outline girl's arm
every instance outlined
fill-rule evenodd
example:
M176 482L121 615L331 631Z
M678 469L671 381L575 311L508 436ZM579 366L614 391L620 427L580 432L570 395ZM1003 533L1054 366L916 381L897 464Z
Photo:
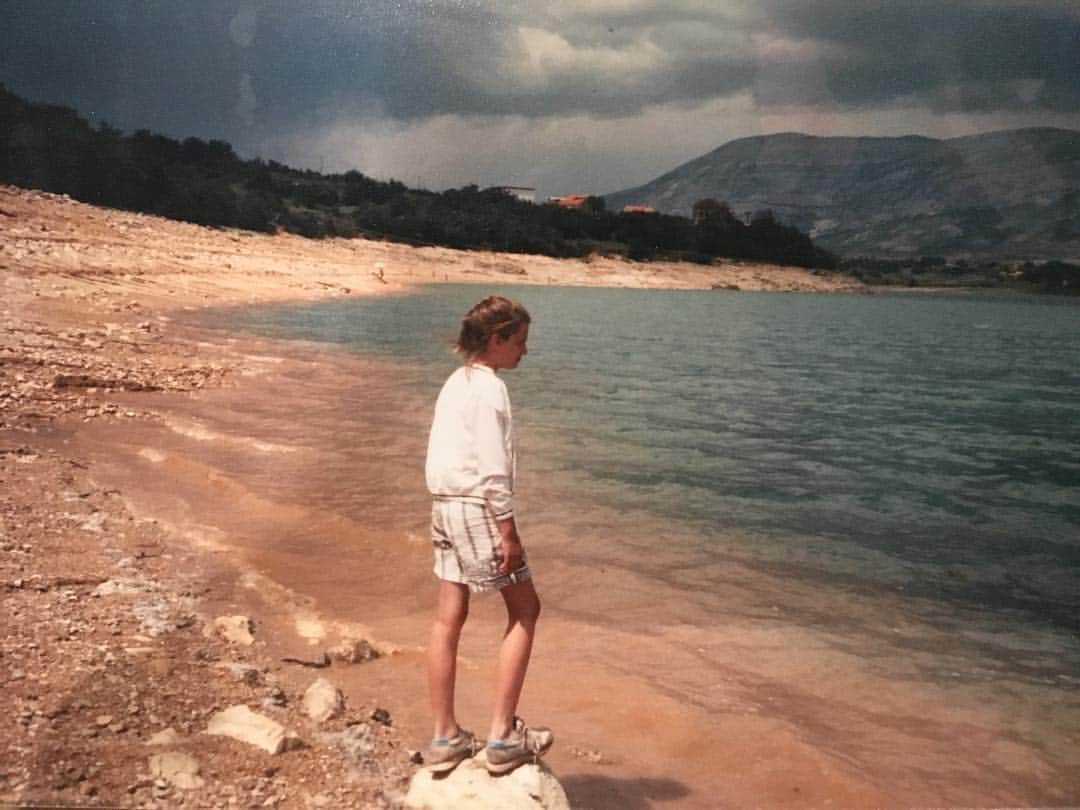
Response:
M494 515L500 536L499 574L507 575L520 568L524 560L524 552L513 514L513 460L508 449L509 415L498 403L487 400L479 405L474 421L479 473L484 482L484 495Z
M496 520L501 523L510 519L512 529L513 507L513 460L509 451L507 434L509 430L508 415L489 401L479 401L472 419L477 463L477 473L480 477L483 494ZM515 528L511 535L517 536Z

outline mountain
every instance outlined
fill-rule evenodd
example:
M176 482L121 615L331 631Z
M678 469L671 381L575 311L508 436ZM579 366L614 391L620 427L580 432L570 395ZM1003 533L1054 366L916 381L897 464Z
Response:
M1080 131L1036 127L941 140L914 136L892 138L824 137L787 133L734 140L642 186L604 196L609 211L631 203L649 205L664 213L690 215L695 201L709 197L727 202L736 214L771 209L779 220L810 234L816 244L843 256L956 256L1005 259L1070 259L1080 257Z

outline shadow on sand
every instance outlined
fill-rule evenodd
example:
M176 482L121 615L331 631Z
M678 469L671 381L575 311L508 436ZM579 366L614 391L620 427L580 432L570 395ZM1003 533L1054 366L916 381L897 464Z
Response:
M566 792L571 806L577 810L649 810L654 807L653 802L663 802L686 797L690 792L689 788L679 781L668 779L640 778L636 779L619 779L593 774L575 774L559 777Z

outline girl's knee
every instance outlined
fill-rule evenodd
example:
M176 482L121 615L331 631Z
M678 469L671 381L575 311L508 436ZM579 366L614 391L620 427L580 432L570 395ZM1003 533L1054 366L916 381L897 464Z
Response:
M534 590L530 589L527 593L520 594L517 598L507 600L507 606L510 621L533 625L537 622L541 611L541 605L540 600Z
M464 626L468 617L469 611L468 604L456 606L452 609L438 610L434 620L434 624L449 631L460 632Z
M541 611L541 605L539 599L537 598L527 605L525 609L522 613L522 620L534 625L538 621Z
M469 594L466 587L457 583L442 581L440 586L435 613L435 622L449 627L455 626L459 628L463 626L468 616L469 608Z

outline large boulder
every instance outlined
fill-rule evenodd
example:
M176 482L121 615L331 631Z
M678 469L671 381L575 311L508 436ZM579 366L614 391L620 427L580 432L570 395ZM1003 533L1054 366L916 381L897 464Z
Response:
M569 805L564 789L544 762L523 765L505 775L491 776L484 766L484 752L464 761L446 777L437 777L429 768L420 769L413 778L403 805L411 810L509 810L569 810Z

